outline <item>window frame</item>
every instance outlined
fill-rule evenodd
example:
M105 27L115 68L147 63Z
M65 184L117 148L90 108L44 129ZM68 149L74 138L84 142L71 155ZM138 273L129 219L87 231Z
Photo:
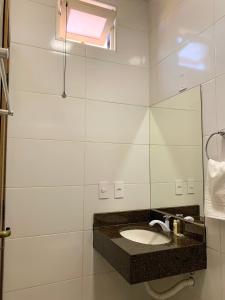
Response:
M56 38L61 40L65 40L65 31L67 26L66 21L66 9L68 10L68 19L69 17L69 13L70 9L78 10L79 11L93 15L105 18L106 19L106 23L100 39L77 34L68 32L66 34L67 40L84 44L96 46L100 47L104 47L109 33L112 38L115 27L116 14L117 16L116 7L111 9L107 8L88 3L81 0L72 0L68 1L68 7L66 8L66 1L59 0L59 3L57 13L57 29ZM101 1L97 1L100 3L101 5Z

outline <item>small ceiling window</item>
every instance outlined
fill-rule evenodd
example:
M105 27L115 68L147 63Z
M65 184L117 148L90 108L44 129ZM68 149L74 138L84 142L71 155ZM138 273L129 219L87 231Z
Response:
M115 35L116 13L116 9L115 7L96 0L58 0L57 23L57 38L63 40L67 39L67 40L80 43L104 48L112 50L115 50Z

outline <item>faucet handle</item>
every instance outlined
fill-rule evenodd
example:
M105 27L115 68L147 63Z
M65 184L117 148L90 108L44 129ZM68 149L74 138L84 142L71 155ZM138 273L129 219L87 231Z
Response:
M185 217L184 216L184 214L176 214L176 217L181 218Z
M166 220L164 221L167 221L172 217L169 215L165 215L162 217Z

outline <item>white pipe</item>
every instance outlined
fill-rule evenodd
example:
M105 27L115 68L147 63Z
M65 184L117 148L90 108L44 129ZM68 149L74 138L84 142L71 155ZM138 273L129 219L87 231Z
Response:
M188 278L190 279L185 279L177 283L176 285L169 289L163 292L158 292L153 289L149 284L150 283L145 282L144 284L148 293L151 297L155 299L162 300L168 299L180 292L183 289L187 287L193 287L195 283L195 281L193 277Z

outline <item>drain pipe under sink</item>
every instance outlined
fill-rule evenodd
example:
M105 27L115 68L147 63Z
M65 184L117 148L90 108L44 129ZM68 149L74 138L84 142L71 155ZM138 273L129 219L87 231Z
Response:
M163 292L158 292L153 289L148 282L145 282L144 284L148 294L153 298L155 299L162 300L168 299L175 295L185 288L189 287L193 287L195 285L195 281L193 277L190 277L190 278L182 280L179 282L174 286Z

